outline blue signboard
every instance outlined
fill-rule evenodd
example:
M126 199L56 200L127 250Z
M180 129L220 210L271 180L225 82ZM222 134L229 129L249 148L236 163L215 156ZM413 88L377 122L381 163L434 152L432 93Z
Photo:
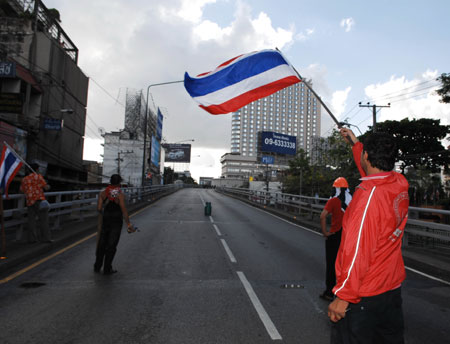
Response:
M44 118L43 125L43 129L46 130L55 130L59 131L62 129L63 125L63 123L61 119L48 118Z
M159 168L160 154L160 144L158 141L155 136L152 136L151 155L151 163L157 167L158 168Z
M274 157L272 156L262 156L261 159L261 163L266 164L274 164Z
M162 135L163 117L162 112L161 114L159 107L158 109L158 115L157 124L156 133L156 137L158 141L161 141Z
M273 152L281 154L296 155L296 137L288 135L272 132L261 132L261 152Z
M16 64L13 62L1 62L0 60L0 77L8 77L12 78L16 77Z

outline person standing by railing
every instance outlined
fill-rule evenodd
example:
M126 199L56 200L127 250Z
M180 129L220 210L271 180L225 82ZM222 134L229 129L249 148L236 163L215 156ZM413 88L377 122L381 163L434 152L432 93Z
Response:
M404 328L401 291L401 285L406 275L401 249L403 233L407 220L409 202L408 191L409 185L405 177L393 170L398 153L398 149L392 135L379 132L371 133L364 139L364 144L360 143L351 130L341 127L341 135L348 141L353 143L353 157L362 177L351 202L345 213L343 221L342 239L336 262L336 271L337 283L333 289L336 299L328 306L328 316L335 324L332 328L332 343L404 343Z
M49 191L50 187L46 182L41 174L38 173L39 169L39 165L33 162L28 169L28 176L24 177L21 183L20 190L25 194L27 207L28 235L28 242L31 243L39 241L50 243L53 242L50 235L48 220L49 205L44 194L44 190ZM37 233L36 226L36 217L39 217L39 225L40 231Z
M346 209L352 199L352 197L349 191L349 186L347 180L343 177L339 177L333 182L334 194L327 202L320 216L320 221L322 233L325 238L326 266L326 289L319 297L332 302L334 296L332 290L336 283L335 262L341 240L342 220ZM330 215L332 221L329 230L327 230L326 218Z
M100 214L102 221L99 239L97 244L96 259L94 266L94 271L99 273L103 265L103 271L106 276L117 272L112 266L112 262L114 258L119 240L123 223L123 219L126 221L129 233L136 232L130 221L125 202L124 194L120 187L122 179L120 175L115 174L110 177L110 184L105 190L101 191L98 198L97 209Z

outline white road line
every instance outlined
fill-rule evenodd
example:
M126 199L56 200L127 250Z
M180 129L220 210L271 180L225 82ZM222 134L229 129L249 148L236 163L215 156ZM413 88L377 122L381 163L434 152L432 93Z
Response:
M222 235L219 229L216 224L213 224L214 227L218 236L222 236Z
M320 236L322 236L322 234L313 230L309 229L305 227L291 222L285 219L275 215L271 213L258 208L247 204L246 202L240 201L244 204L256 210L258 210L278 219L279 219L294 226L310 232ZM450 286L450 282L441 279L437 277L432 276L422 272L409 267L405 266L405 268L422 276L442 283Z
M310 232L317 235L322 236L322 235L323 234L318 232L305 227L294 223L283 218L275 215L269 212L258 208L254 206L248 205L246 202L240 201L249 207L262 212L285 222L294 226Z
M269 316L258 298L251 285L248 281L243 272L237 270L237 273L253 305L265 327L272 340L282 340L282 338Z
M427 274L414 269L409 267L405 266L405 269L409 270L422 276L428 278L442 283L448 285L450 285L450 282L446 281L441 279Z
M212 224L213 222L214 224L214 221L212 216L209 216L209 218Z
M232 263L237 263L237 261L234 256L232 252L224 239L221 239L221 241L224 247L227 254L228 254L229 258Z
M198 195L200 196L203 206L205 206L206 205L204 200L202 196L201 195L201 194Z

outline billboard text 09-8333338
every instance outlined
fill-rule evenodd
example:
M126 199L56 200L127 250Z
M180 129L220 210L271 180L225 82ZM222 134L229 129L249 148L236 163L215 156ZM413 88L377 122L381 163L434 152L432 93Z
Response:
M263 131L261 134L261 152L272 152L281 154L296 155L296 137L294 136L287 135L274 132Z
M164 144L163 146L165 150L165 162L170 162L189 163L190 161L191 149L191 145L189 144Z

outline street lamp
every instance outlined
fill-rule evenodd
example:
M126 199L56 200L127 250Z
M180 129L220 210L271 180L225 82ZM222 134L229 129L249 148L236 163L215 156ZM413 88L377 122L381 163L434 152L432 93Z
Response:
M192 139L186 139L188 140L183 140L176 142L173 143L175 144L183 142L193 142L196 140Z
M147 127L148 107L148 103L149 91L150 87L178 83L180 83L184 81L182 80L178 81L175 81L162 83L152 84L147 87L146 104L145 114L144 123L144 146L143 153L142 174L142 178L141 185L144 186L145 174L145 163L146 157L147 131Z

